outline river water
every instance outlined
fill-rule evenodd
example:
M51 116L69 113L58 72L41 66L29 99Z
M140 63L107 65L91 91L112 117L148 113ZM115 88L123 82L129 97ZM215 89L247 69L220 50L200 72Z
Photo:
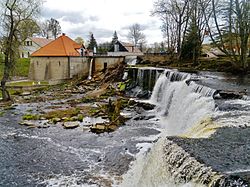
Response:
M201 165L187 156L187 160L182 164L191 168L183 173L183 167L175 168L171 165L182 151L173 145L165 138L173 135L197 138L205 138L211 135L217 127L237 127L237 129L248 128L250 124L250 104L249 95L243 99L221 99L215 100L211 97L215 90L242 90L247 89L248 95L250 88L250 76L240 77L221 73L201 72L196 74L174 73L161 73L165 70L158 70L154 73L147 70L152 75L144 75L150 79L155 79L157 83L142 83L144 72L136 73L135 82L142 87L146 85L147 89L152 88L152 97L146 101L156 104L156 108L152 111L145 111L140 108L128 108L123 112L133 117L127 121L125 126L121 127L113 133L95 134L90 132L83 122L79 128L66 130L59 124L48 128L32 129L19 125L22 115L31 111L43 111L50 103L44 102L28 104L19 104L8 110L4 110L0 122L0 186L145 186L202 186L201 182L217 175L209 168ZM230 157L231 161L225 166L221 163L221 168L216 171L232 174L243 170L247 173L250 169L249 157L250 151L248 137L246 133L245 145L243 142L241 149L237 149L241 157L236 158L243 161L237 162ZM205 179L204 177L191 175L190 170L200 168L197 173L206 171L210 176ZM199 80L194 84L187 85L185 80L192 77ZM176 141L189 148L193 145L187 145L189 141L182 142L181 139ZM189 176L190 180L181 180L184 175ZM201 88L196 83L206 85ZM208 145L207 141L199 146ZM216 166L216 161L209 163ZM231 141L224 144L233 144ZM53 104L57 105L56 100Z

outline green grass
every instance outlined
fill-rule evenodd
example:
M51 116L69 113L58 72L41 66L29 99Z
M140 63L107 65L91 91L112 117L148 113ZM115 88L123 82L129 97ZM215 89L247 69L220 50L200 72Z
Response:
M18 59L18 61L17 61L11 74L11 76L17 76L24 77L28 77L29 72L30 60L31 59L23 58L22 59ZM4 64L2 60L0 60L0 78L2 79L4 68Z

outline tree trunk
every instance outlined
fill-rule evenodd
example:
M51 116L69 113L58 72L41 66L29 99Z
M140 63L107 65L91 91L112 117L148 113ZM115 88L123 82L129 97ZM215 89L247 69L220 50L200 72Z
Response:
M247 71L248 67L247 56L248 51L247 40L243 41L241 43L241 50L240 61L244 70Z
M2 95L2 97L3 101L7 101L11 100L10 94L9 93L6 87L6 83L9 79L10 75L10 69L11 65L9 61L9 54L8 50L6 50L5 57L5 61L4 72L3 77L1 81Z

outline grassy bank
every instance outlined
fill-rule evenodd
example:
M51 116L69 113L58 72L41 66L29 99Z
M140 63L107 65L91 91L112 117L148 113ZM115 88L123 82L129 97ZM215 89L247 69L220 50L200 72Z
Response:
M17 61L13 70L11 73L12 78L13 77L15 76L22 77L28 77L29 71L30 59L24 58L20 59L17 60L19 61ZM0 78L2 79L4 68L4 64L1 60L0 67Z

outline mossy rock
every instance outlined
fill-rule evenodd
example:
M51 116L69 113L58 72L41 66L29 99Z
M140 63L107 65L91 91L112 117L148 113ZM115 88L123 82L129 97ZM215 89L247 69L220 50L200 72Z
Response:
M68 108L70 109L61 110L57 110L51 111L43 115L43 117L45 117L47 119L60 118L62 119L66 117L66 118L70 118L74 116L77 116L80 112L81 111L77 108Z
M39 120L40 118L40 116L36 114L24 114L26 115L22 116L22 119L25 120Z

